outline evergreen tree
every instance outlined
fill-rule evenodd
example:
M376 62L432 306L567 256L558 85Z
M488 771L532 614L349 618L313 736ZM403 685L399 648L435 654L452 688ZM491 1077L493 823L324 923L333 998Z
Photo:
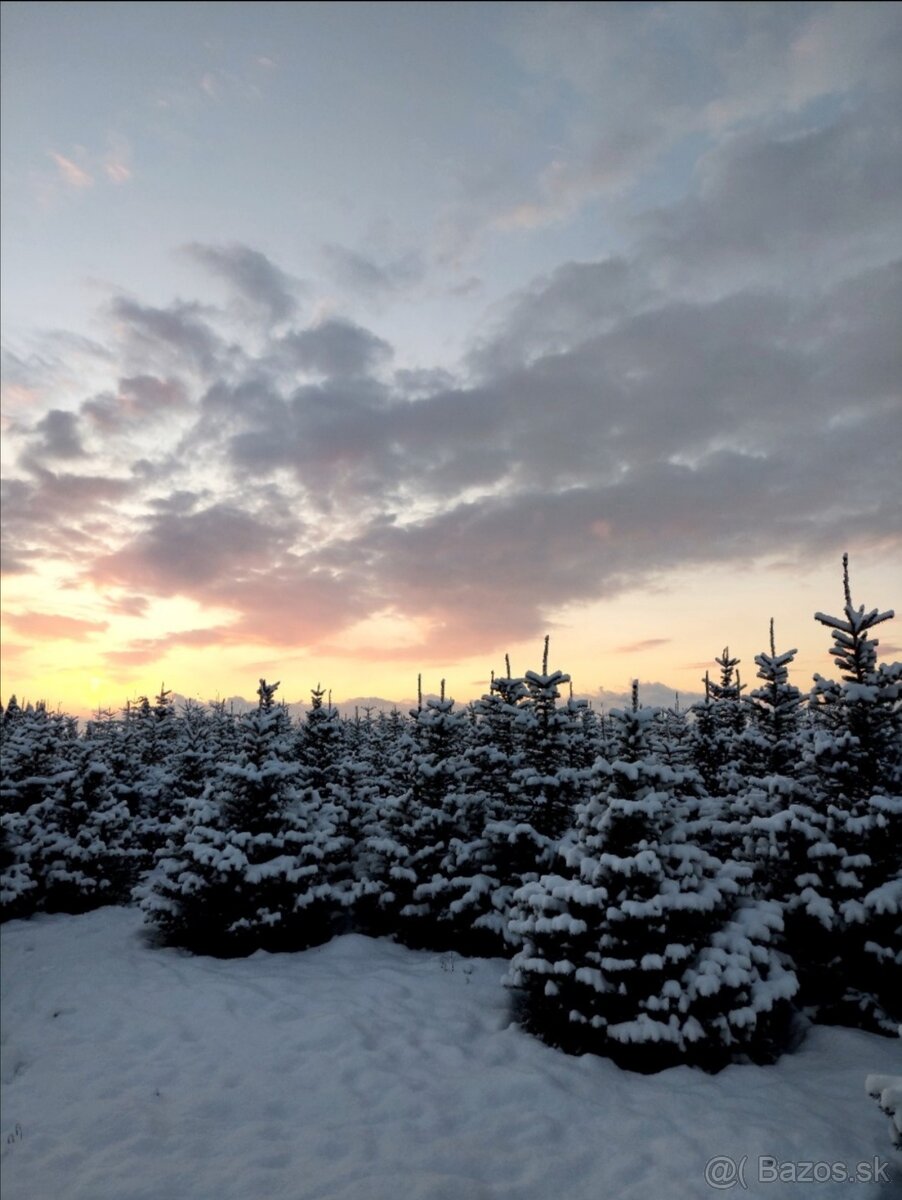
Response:
M678 772L646 756L648 732L656 719L655 710L639 708L634 692L632 710L611 714L619 728L623 758L598 764L598 777L608 781L579 812L576 841L559 852L556 872L520 889L511 927L523 941L512 962L508 981L520 991L520 1017L528 1029L550 1042L576 1052L589 1050L608 1055L622 1065L647 1072L686 1061L714 1069L741 1055L770 1060L780 1052L797 981L772 943L782 924L778 905L753 900L747 893L748 872L740 863L724 863L685 836L684 818L701 783L693 771Z
M199 799L189 802L180 844L162 851L155 871L141 892L142 908L166 939L199 952L223 955L248 953L257 948L281 949L313 944L329 937L330 927L315 901L321 879L310 829L297 809L299 764L291 758L290 722L285 710L273 702L277 685L260 680L258 708L239 718L240 749L234 757L221 763Z
M745 706L742 694L744 688L737 670L740 660L731 656L726 646L720 656L714 659L720 669L719 681L712 680L707 672L704 678L705 699L693 707L693 759L711 796L724 796L741 789L741 779L737 770L739 763L738 740L745 727Z
M853 606L849 581L848 554L843 555L843 585L845 604L841 618L817 612L814 619L831 630L834 644L830 653L841 672L841 683L815 675L811 703L818 734L815 756L823 788L833 797L854 804L876 792L891 795L902 791L902 663L877 668L877 640L870 636L872 630L894 616L893 610L882 612Z
M582 777L576 764L581 741L581 707L559 706L560 686L570 683L570 676L560 671L548 672L549 639L546 635L541 675L528 670L524 678L526 693L521 705L522 733L526 762L514 775L527 800L529 822L539 834L553 841L561 837L572 824L575 806L581 798Z
M820 1019L856 1024L878 1031L892 1032L902 1016L899 998L902 993L902 732L900 721L901 664L877 667L877 641L868 635L894 614L852 605L847 555L843 556L844 609L842 618L816 613L814 619L831 630L834 643L831 653L842 672L841 682L829 681L816 674L810 702L814 716L814 743L810 761L818 776L818 807L824 829L823 839L809 851L812 868L788 916L796 945L804 998Z
M345 731L338 712L329 701L324 705L325 691L319 685L311 691L311 706L298 733L297 752L301 770L298 777L299 793L294 809L296 820L309 839L304 852L316 861L319 871L319 879L315 888L306 893L302 902L311 917L315 912L320 922L344 921L353 907L357 891L354 878L351 797L345 784L351 777L345 764Z
M775 648L774 621L770 621L770 653L762 652L754 657L762 685L752 691L749 698L750 736L745 739L746 750L743 755L745 762L760 774L792 774L797 771L801 756L800 733L801 710L805 699L796 687L789 683L789 668L797 652L794 648L778 655Z
M395 708L388 714L380 713L374 727L370 750L372 761L375 793L372 805L359 818L356 856L358 884L356 918L360 929L375 935L395 933L398 923L398 912L410 899L417 880L416 872L407 865L408 847L407 827L412 808L411 762L417 747L410 731L410 722Z
M399 901L397 932L401 939L411 945L446 948L447 932L441 928L446 914L450 886L447 873L447 857L453 840L466 834L467 806L466 781L472 773L464 754L469 723L466 710L455 710L454 700L445 696L445 683L442 679L440 698L429 698L411 712L413 748L410 760L410 788L399 811L398 839L405 850L404 876L397 879L396 893Z
M109 769L94 757L89 743L78 741L76 724L61 714L49 714L42 703L14 714L4 734L3 760L5 865L3 883L4 904L10 915L22 916L37 908L52 911L79 912L104 904L121 902L127 898L134 873L128 843L131 816L112 794Z

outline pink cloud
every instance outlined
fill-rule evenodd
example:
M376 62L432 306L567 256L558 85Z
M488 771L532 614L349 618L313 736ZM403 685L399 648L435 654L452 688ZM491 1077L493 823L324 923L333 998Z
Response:
M156 638L148 638L136 639L128 649L110 651L105 653L104 658L111 667L122 670L155 662L165 656L170 649L180 646L190 646L203 647L227 644L235 640L230 634L228 627L216 627L182 631Z
M130 148L128 142L120 136L113 135L108 140L109 149L103 163L103 168L108 180L113 184L120 185L129 181L133 175L130 165Z
M4 619L18 634L37 639L79 639L87 635L105 631L108 627L108 622L95 622L53 614L32 612L20 614L7 614Z
M131 179L132 173L129 167L123 162L113 159L107 159L104 164L104 170L109 180L115 184L122 184Z
M673 640L669 638L651 638L620 646L615 648L615 653L638 653L667 644Z
M88 172L72 160L52 150L50 156L56 164L61 179L68 185L76 189L85 189L94 185L94 179Z
M12 643L4 639L3 648L3 658L7 660L18 659L33 648L25 643Z

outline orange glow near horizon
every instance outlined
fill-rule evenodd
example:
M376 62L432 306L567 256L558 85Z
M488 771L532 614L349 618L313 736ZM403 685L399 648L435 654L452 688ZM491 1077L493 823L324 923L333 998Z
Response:
M2 699L38 700L83 717L99 708L117 710L140 695L155 695L161 685L197 700L239 696L252 700L259 676L281 680L280 697L305 704L315 683L331 689L335 703L361 696L403 702L416 694L417 673L422 672L424 691L437 692L444 677L449 692L462 704L488 690L491 671L500 672L507 652L515 674L541 667L542 634L473 655L416 661L407 648L418 634L414 622L379 616L358 623L329 644L300 648L276 642L218 641L208 645L173 645L158 654L153 643L180 630L228 629L226 610L206 611L191 600L153 600L142 617L110 615L91 589L46 592L47 577L19 577L4 592ZM754 655L766 648L770 616L775 618L778 650L798 648L792 679L805 692L814 673L832 674L829 632L813 620L814 611L839 612L842 598L837 567L793 570L781 566L740 572L711 567L667 575L651 586L591 604L569 606L548 615L552 667L570 673L576 694L626 691L632 678L662 683L684 694L700 691L702 675L725 644L741 659L741 674L748 687L754 686ZM853 601L886 610L902 595L902 575L883 566L852 563ZM880 627L880 659L899 657L899 618ZM36 636L17 634L37 612ZM51 618L57 618L65 636L54 636Z

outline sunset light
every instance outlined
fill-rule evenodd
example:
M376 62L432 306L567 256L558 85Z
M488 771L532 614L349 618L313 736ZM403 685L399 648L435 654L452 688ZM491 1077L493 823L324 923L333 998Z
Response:
M701 1200L706 1195L839 1198L889 1200L902 1173L902 0L428 0L2 0L2 405L0 409L0 878L2 1200Z
M634 676L689 695L723 643L735 644L749 676L773 615L787 644L799 647L799 686L830 662L812 613L837 595L840 553L850 550L861 597L886 606L902 591L898 490L898 210L880 184L898 154L889 47L896 6L786 6L784 19L755 23L754 8L660 6L382 5L58 5L47 22L29 4L4 7L3 690L83 714L170 686L185 697L248 696L263 665L282 678L286 698L301 702L321 679L337 698L409 699L418 673L469 701L508 652L526 670L546 633L579 694L623 693Z

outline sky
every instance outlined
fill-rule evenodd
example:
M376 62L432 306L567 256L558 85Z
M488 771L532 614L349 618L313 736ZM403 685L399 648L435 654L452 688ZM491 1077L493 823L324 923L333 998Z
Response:
M830 674L829 634L812 615L842 609L841 553L850 552L854 603L882 609L902 606L902 131L902 4L474 4L10 3L2 5L3 701L12 692L78 713L171 688L196 698L254 694L259 676L283 681L280 696L297 702L319 681L335 696L405 698L444 679L462 702L485 691L492 671L540 669L543 636L551 634L550 666L570 672L578 694L625 691L632 677L689 695L726 644L750 683L773 616L778 650L799 649L792 680L805 691L815 671ZM881 625L881 657L899 657L902 621Z

